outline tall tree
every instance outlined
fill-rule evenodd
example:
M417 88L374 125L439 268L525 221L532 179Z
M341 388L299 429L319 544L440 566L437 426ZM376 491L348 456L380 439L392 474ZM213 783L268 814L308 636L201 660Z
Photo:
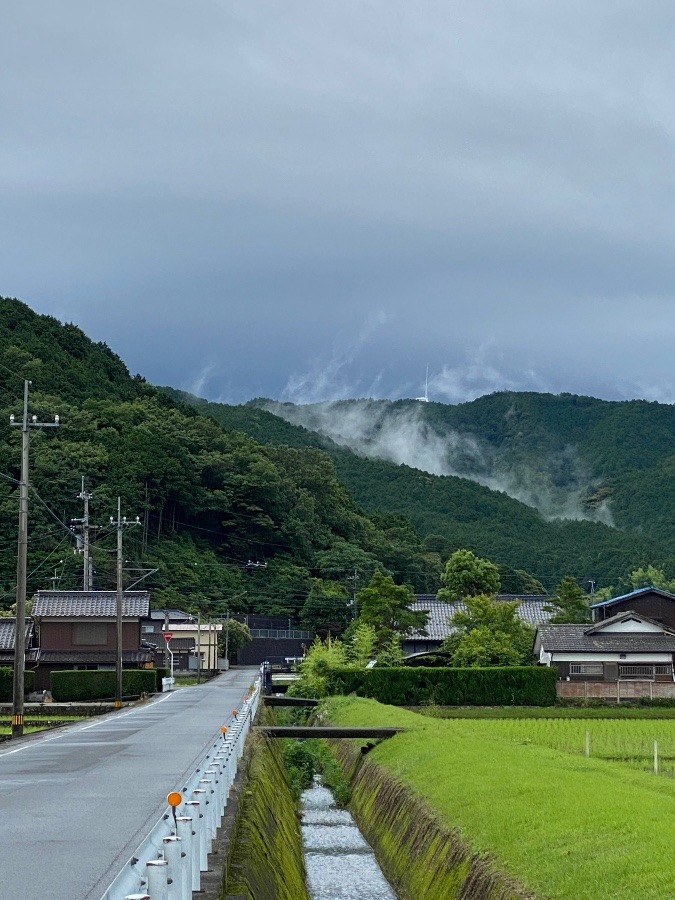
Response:
M498 567L487 559L476 556L473 552L467 549L461 549L454 552L447 561L445 568L440 577L444 586L438 592L438 599L450 601L474 596L496 594L500 587L500 579Z
M581 589L573 577L565 576L559 584L549 602L543 607L545 611L553 613L550 621L555 624L580 623L590 621L590 612L587 595Z
M377 648L382 648L390 642L393 635L404 635L413 630L424 630L428 616L427 612L413 610L414 594L408 585L397 585L390 575L386 575L378 570L373 575L368 585L357 594L358 622L374 626L377 631Z
M517 616L518 601L496 601L493 596L479 595L464 599L465 609L457 612L449 621L455 630L444 643L443 649L452 653L453 665L503 665L526 664L532 661L532 649L535 630ZM486 658L493 661L485 663Z

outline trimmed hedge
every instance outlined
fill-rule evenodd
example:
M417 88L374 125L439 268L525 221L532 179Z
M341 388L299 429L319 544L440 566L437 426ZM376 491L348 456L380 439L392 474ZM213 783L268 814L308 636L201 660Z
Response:
M115 670L66 670L51 672L50 681L52 697L56 702L99 700L115 699ZM154 669L145 669L141 670L123 670L123 696L138 696L142 693L152 693L156 691L157 677Z
M154 670L156 674L156 686L155 688L156 692L161 693L162 691L162 679L170 676L170 669L163 667L158 667Z
M0 702L12 702L13 698L13 668L3 666L0 670ZM35 673L31 670L24 671L24 693L28 693L34 689Z
M431 703L450 706L468 705L487 706L521 705L526 706L550 706L556 703L556 672L551 667L526 667L472 668L375 668L368 670L355 670L347 669L331 670L328 676L328 690L330 694L348 695L353 693L359 696L373 698L384 704L399 706L416 706Z

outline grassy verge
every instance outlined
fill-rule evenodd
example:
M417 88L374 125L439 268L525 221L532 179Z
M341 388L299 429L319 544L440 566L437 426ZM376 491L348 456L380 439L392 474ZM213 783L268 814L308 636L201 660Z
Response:
M404 725L408 731L378 745L368 757L411 787L448 825L458 827L463 839L476 851L492 855L503 870L535 892L536 896L559 900L659 900L671 895L675 872L671 835L675 826L675 782L636 771L619 764L566 753L532 743L514 742L468 721L441 721L360 698L333 698L325 703L331 723L358 725Z

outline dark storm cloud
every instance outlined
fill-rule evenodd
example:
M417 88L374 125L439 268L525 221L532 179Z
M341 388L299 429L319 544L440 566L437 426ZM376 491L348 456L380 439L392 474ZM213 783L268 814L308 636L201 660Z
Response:
M455 401L503 387L675 400L675 372L669 356L675 329L674 287L675 192L672 34L675 16L672 4L505 2L288 2L200 3L148 0L104 5L83 2L14 4L0 14L3 52L0 64L0 293L18 296L37 309L76 322L153 381L191 388L213 398L240 400L259 394L310 400L346 395L418 395L429 363L432 394Z

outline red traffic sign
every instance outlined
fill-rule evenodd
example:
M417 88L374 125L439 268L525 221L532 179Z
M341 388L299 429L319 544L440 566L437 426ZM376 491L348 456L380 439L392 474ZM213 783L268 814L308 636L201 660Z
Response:
M164 631L166 632L163 632L165 640L168 642L172 639L173 635L172 632Z

